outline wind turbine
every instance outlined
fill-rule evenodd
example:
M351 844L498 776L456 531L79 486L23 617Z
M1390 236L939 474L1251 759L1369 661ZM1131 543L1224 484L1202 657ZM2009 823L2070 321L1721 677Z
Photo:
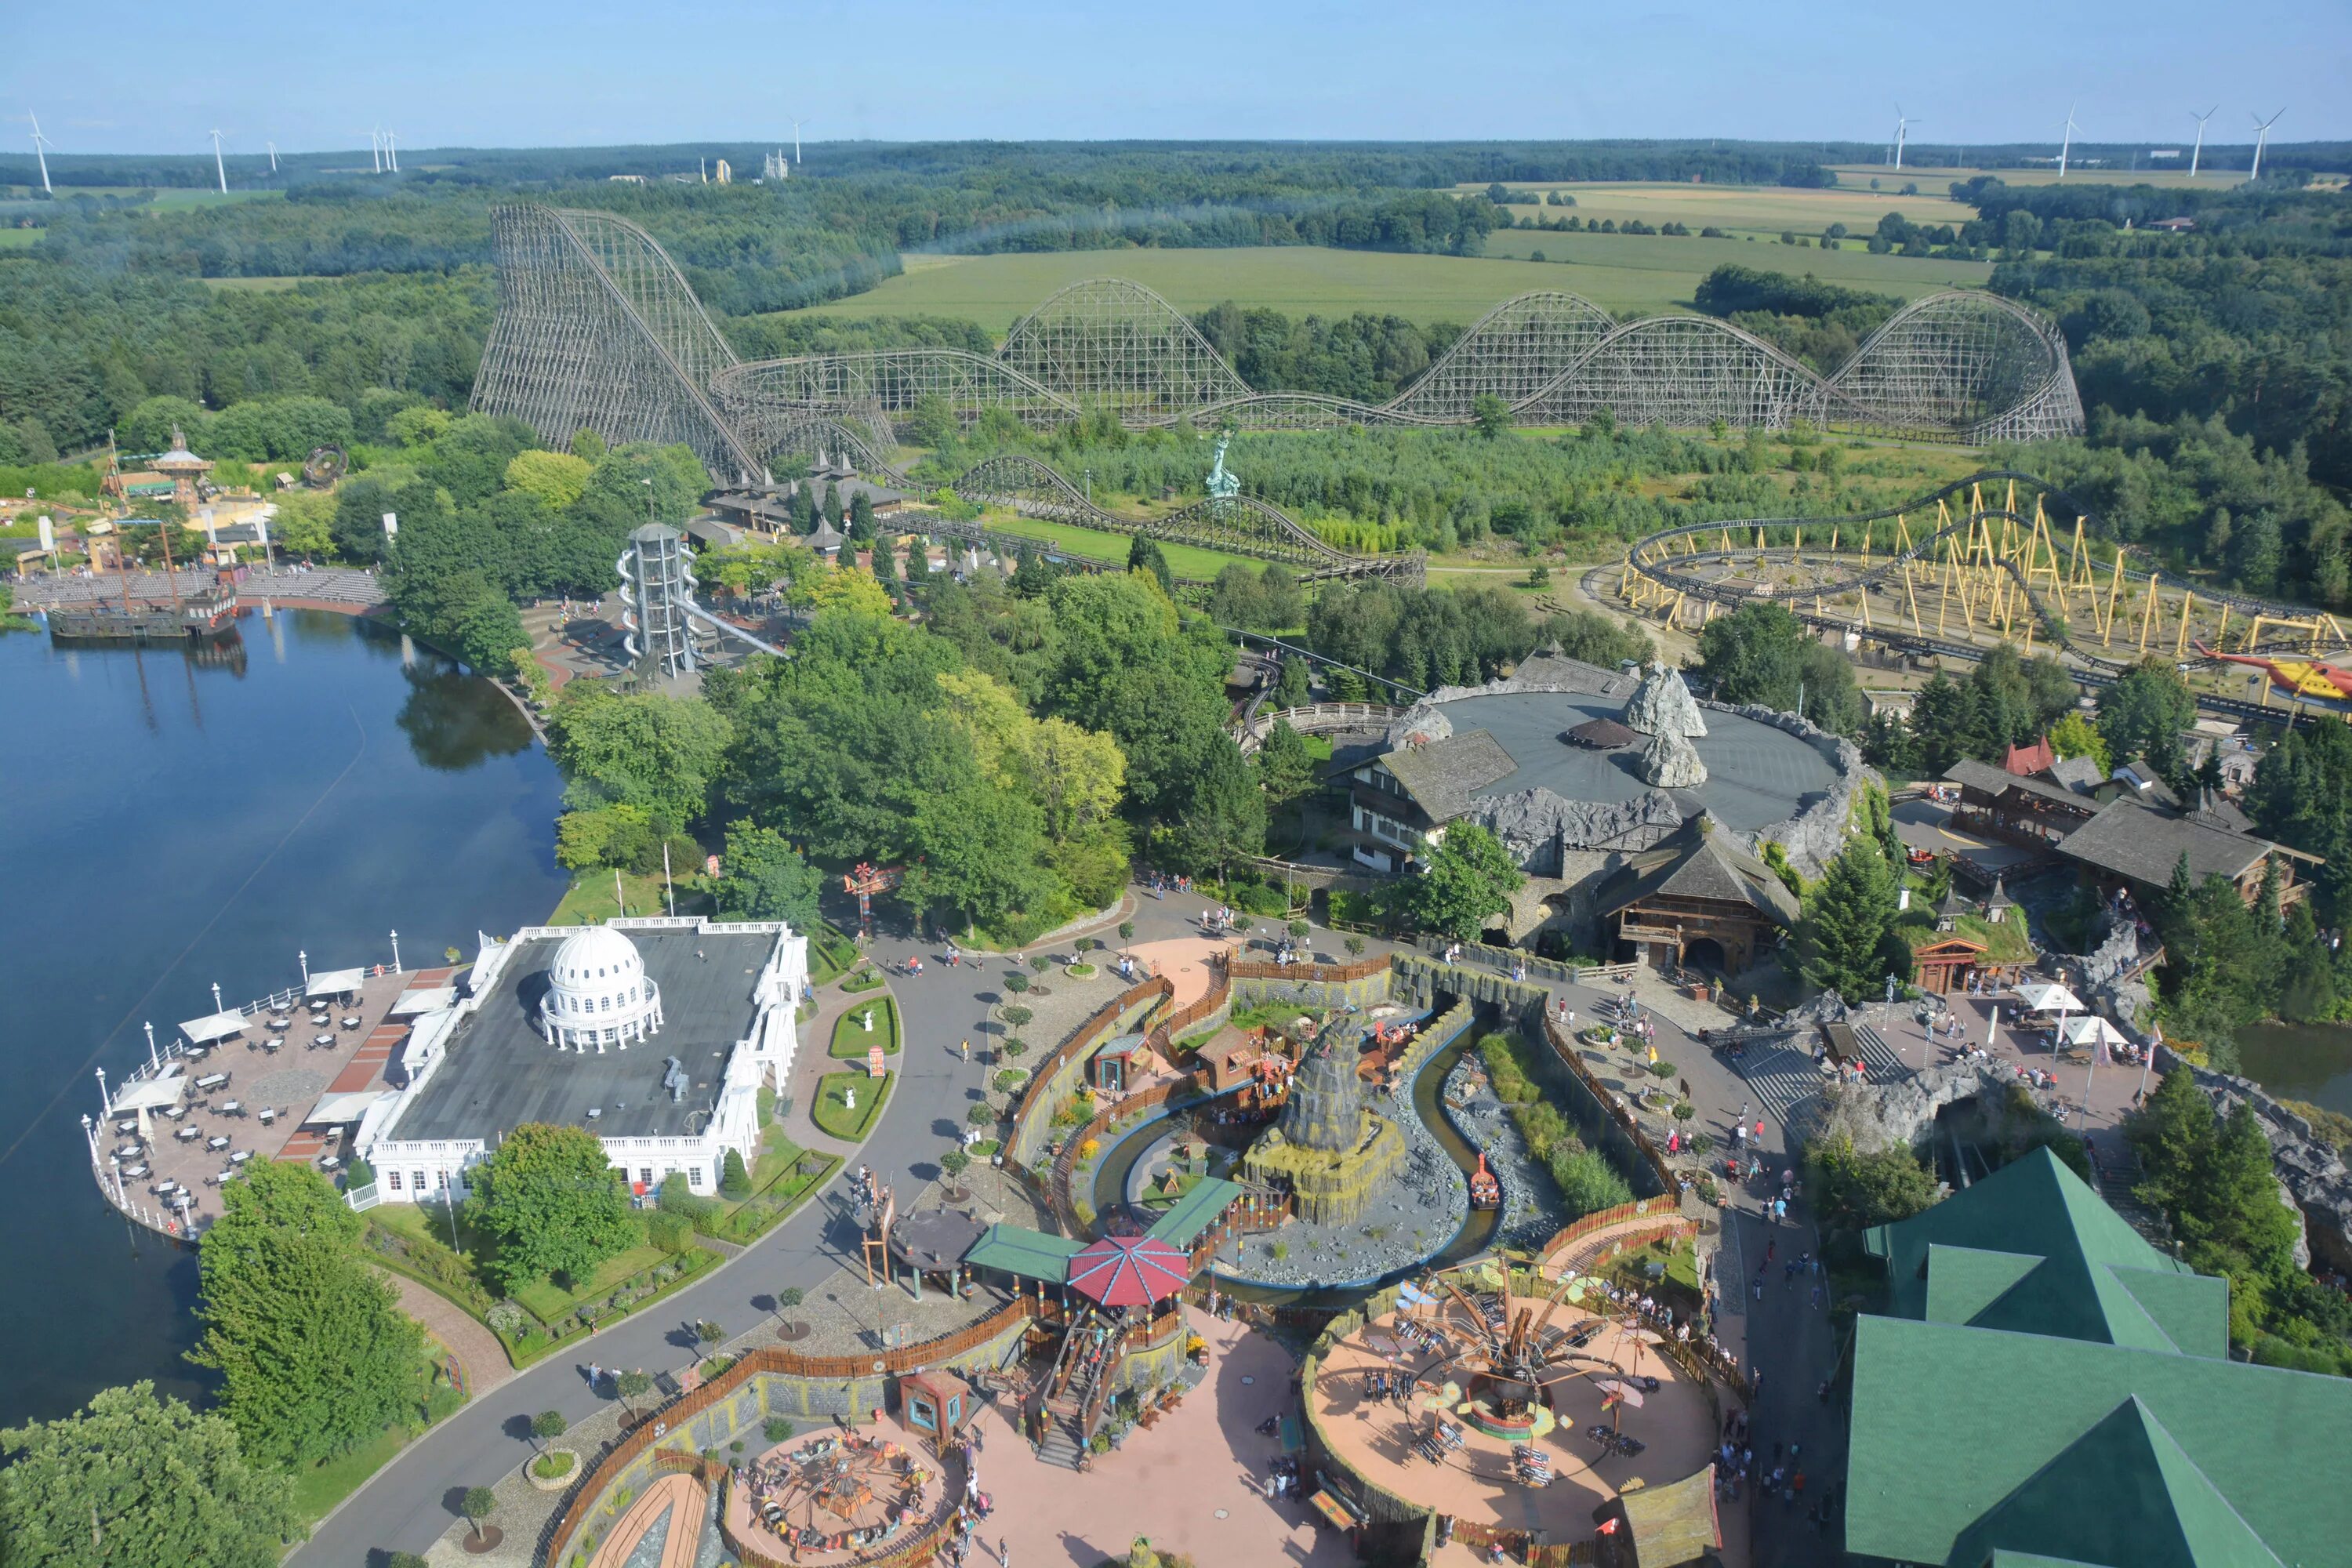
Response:
M265 145L268 150L270 162L270 171L274 175L278 171L278 160L274 142L266 142Z
M1897 103L1897 132L1894 145L1893 167L1897 172L1901 171L1909 122Z
M2200 116L2191 110L2191 117L2196 121L2198 127L2197 138L2192 153L2192 162L2189 176L2192 180L2196 177L2201 154L2201 144L2207 123L2218 110L2216 106Z
M383 142L382 132L378 130L373 129L369 132L374 173L380 174L383 172Z
M386 156L391 172L398 172L396 136L394 132L387 129L383 133Z
M2258 139L2249 176L2249 183L2258 182L2261 159L2265 146L2268 131L2285 111L2283 108L2268 121L2263 121L2257 115L2252 117L2258 131Z
M222 158L221 147L223 132L216 128L208 132L215 144L216 165L216 174L221 194L226 195L228 189L226 183L225 163Z
M2066 172L2073 132L2077 128L2074 120L2074 105L2070 105L2064 129L2064 138L2062 142L2062 153L2059 160L2057 178L2062 182Z
M793 121L794 145L794 164L797 168L803 164L800 132L804 121L798 120Z
M51 144L39 129L37 114L27 110L32 126L31 137L35 144L45 194L53 195L46 163L46 146Z

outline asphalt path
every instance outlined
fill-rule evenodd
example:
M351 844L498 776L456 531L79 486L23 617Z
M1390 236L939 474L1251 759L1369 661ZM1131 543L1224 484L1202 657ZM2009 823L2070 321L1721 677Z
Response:
M424 1552L449 1529L466 1488L494 1483L530 1456L530 1417L552 1408L576 1424L609 1403L588 1388L586 1364L678 1371L698 1358L686 1324L713 1320L732 1338L771 1314L773 1292L788 1286L809 1290L858 1256L856 1233L840 1201L859 1162L910 1192L938 1176L937 1159L963 1128L969 1105L982 1097L992 1065L981 1051L967 1064L957 1058L957 1041L976 1037L1009 962L994 958L976 967L946 965L943 943L919 944L902 932L878 935L869 952L888 969L906 1031L897 1082L878 1124L832 1185L783 1225L699 1283L517 1375L430 1430L375 1475L286 1560L296 1568L360 1568L392 1552ZM1135 917L1139 942L1190 933L1205 900L1173 894L1156 900L1146 894ZM907 959L920 952L925 964L919 978L898 973ZM824 1041L803 1039L800 1050L824 1050Z

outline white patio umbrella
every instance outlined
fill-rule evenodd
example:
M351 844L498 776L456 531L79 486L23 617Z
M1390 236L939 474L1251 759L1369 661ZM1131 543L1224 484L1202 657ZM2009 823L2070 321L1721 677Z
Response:
M2036 1013L2062 1012L2069 1013L2085 1010L2084 1003L2063 985L2051 983L2036 983L2019 986L2017 994L2030 1011Z

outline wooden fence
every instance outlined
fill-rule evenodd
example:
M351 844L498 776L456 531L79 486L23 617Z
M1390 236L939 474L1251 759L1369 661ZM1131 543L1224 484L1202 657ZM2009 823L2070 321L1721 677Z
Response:
M1582 1063L1573 1036L1564 1030L1548 1009L1543 1016L1543 1033L1556 1058L1576 1076L1596 1100L1601 1110L1628 1137L1653 1173L1662 1194L1672 1197L1679 1194L1678 1183L1663 1152L1629 1110L1618 1103L1614 1091L1603 1087Z
M1588 1214L1564 1226L1536 1249L1536 1257L1546 1268L1562 1250L1596 1233L1632 1219L1658 1215L1680 1217L1678 1199L1674 1196L1663 1194Z
M1296 963L1286 965L1265 961L1234 959L1226 966L1227 981L1244 979L1273 980L1294 983L1346 984L1368 978L1391 967L1390 959L1384 955L1347 964Z
M592 1472L584 1476L567 1504L548 1527L543 1562L558 1563L598 1500L641 1455L667 1441L682 1441L692 1418L730 1399L755 1374L794 1376L814 1380L846 1380L933 1367L984 1344L1019 1323L1045 1314L1045 1305L1025 1296L1019 1298L957 1332L926 1342L854 1356L809 1356L778 1347L755 1347L716 1377L648 1412L607 1453Z

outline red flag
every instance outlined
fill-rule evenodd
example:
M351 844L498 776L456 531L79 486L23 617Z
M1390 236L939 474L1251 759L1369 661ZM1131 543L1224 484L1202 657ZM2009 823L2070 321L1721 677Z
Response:
M1598 1533L1604 1536L1615 1534L1621 1521L1618 1518L1612 1517L1601 1522L1598 1528Z

